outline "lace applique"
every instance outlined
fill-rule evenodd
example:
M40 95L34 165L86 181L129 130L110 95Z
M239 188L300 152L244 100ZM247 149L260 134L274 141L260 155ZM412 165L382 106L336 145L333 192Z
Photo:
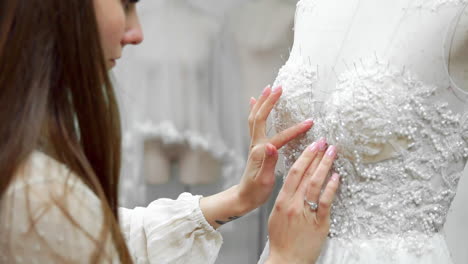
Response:
M295 140L283 148L286 168L290 168L294 161L311 142L323 137L327 138L328 142L338 147L339 153L333 168L342 175L342 184L332 209L332 223L330 235L343 238L370 237L380 237L392 234L408 234L414 232L431 234L440 230L444 224L448 210L452 201L468 155L468 114L455 114L448 108L447 104L436 100L436 88L419 81L408 71L395 69L389 64L370 60L353 70L342 74L337 83L337 89L324 101L320 101L315 98L317 75L306 63L290 60L280 71L275 85L283 85L284 92L273 113L275 130L280 131L311 116L315 121L315 126L303 137Z

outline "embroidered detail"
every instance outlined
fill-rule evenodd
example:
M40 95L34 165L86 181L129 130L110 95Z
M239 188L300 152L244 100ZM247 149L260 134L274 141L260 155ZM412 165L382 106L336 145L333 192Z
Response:
M370 237L384 237L390 234L408 234L414 232L430 234L438 231L443 227L449 207L455 195L457 185L468 156L468 114L455 114L448 108L446 103L438 102L435 95L437 88L423 83L406 70L396 69L389 64L372 60L367 61L360 66L341 75L338 81L336 90L332 92L327 100L319 101L314 96L317 79L315 71L304 63L290 60L280 71L275 84L283 86L283 96L274 109L274 126L277 131L281 131L294 124L311 117L315 122L314 128L304 136L295 140L283 148L282 153L285 158L285 167L289 168L306 147L313 141L325 136L329 143L337 146L340 151L333 167L342 176L342 184L332 209L331 236L345 238Z

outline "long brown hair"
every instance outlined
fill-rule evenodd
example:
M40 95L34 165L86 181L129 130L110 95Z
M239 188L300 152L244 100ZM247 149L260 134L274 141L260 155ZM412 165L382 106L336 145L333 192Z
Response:
M0 0L0 7L0 184L0 196L4 194L22 162L44 141L55 158L63 163L89 186L102 201L104 216L104 227L109 229L122 263L130 263L131 259L118 225L118 189L121 158L121 130L118 109L113 88L109 79L100 43L96 18L92 0ZM98 246L92 260L95 264L100 260L102 246Z

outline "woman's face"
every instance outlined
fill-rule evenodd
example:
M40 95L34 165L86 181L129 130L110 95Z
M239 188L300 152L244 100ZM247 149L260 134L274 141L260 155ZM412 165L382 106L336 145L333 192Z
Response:
M116 60L122 56L122 52L125 45L130 44L137 45L143 41L143 34L136 10L136 3L139 0L94 0L95 7L100 38L103 49L107 67L109 70L115 66Z

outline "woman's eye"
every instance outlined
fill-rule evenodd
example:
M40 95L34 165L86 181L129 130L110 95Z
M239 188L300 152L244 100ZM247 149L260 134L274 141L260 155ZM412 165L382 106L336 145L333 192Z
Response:
M122 0L121 3L122 1L122 5L125 10L128 10L129 4L129 0Z
M125 11L129 11L131 9L131 5L133 4L137 4L135 3L139 2L139 0L122 0L122 3Z

